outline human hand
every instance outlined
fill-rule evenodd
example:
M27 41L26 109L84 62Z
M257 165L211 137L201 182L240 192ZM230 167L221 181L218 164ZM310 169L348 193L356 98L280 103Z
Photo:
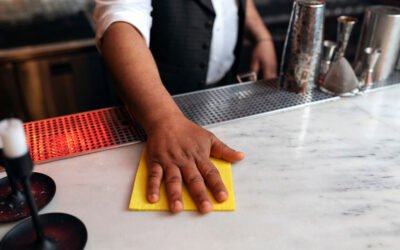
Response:
M147 197L149 202L154 203L158 201L160 197L159 189L162 179L165 179L167 195L169 205L171 212L178 212L183 209L182 196L182 181L185 182L189 192L195 203L201 213L206 213L212 210L212 205L207 192L206 185L219 203L227 200L228 194L218 171L208 158L211 156L233 162L244 159L244 154L230 148L220 141L215 135L193 123L181 115L177 115L154 125L147 131L148 137L146 149L147 153L148 172Z
M263 40L258 42L255 46L253 50L251 62L251 71L257 73L261 71L263 79L277 78L277 63L275 49L272 40Z

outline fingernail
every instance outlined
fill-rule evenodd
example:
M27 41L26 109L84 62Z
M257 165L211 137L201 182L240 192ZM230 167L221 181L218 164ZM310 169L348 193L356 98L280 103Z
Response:
M203 213L207 213L211 211L213 207L212 208L212 204L208 201L204 201L201 203L200 210Z
M243 152L239 151L237 151L238 154L240 159L243 159L245 155Z
M182 202L178 201L174 201L176 202L173 202L172 207L172 211L177 212L182 210L183 209L183 205Z
M216 198L218 202L222 202L226 200L227 200L228 196L228 194L224 191L219 192L216 196Z
M158 195L156 194L150 194L149 197L149 201L152 202L157 202L158 200Z

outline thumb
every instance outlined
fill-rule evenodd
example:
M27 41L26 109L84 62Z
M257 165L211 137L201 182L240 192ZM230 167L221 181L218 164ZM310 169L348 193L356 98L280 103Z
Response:
M228 161L233 162L239 161L243 159L244 157L244 153L235 150L229 147L217 138L218 137L213 136L212 140L211 151L211 156Z

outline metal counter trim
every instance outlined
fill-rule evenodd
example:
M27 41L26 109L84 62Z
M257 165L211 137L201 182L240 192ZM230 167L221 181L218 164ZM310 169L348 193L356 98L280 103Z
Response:
M129 145L145 141L146 137L145 132L124 107L108 108L32 122L24 124L31 156L35 163L42 163ZM251 82L231 85L173 96L175 101L187 118L202 126L209 127L237 120L283 112L314 104L337 100L342 98L329 95L315 89L305 95L299 95L276 88L277 80ZM400 82L400 73L385 83L378 84L376 88L369 90L370 92L389 87Z

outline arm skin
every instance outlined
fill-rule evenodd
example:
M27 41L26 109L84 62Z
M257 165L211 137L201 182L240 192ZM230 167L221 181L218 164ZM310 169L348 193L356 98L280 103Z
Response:
M245 24L246 28L249 32L253 39L255 43L252 56L251 63L251 71L258 73L260 70L264 79L275 78L277 75L277 63L275 50L272 38L270 33L264 24L254 4L253 0L247 0L247 8Z
M222 202L228 198L228 193L222 181L218 171L209 160L209 155L229 161L238 161L244 158L244 154L228 147L211 133L186 119L162 84L155 61L142 36L135 28L128 24L122 22L118 22L111 25L103 37L101 49L108 67L114 78L115 84L125 103L144 128L148 136L146 148L147 152L147 161L149 169L147 192L147 199L151 202L157 202L160 196L159 190L162 179L165 179L169 205L172 212L178 212L183 209L182 196L182 180L187 184L189 192L201 213L206 213L212 210L212 205L208 196L206 186L208 187L217 201Z

